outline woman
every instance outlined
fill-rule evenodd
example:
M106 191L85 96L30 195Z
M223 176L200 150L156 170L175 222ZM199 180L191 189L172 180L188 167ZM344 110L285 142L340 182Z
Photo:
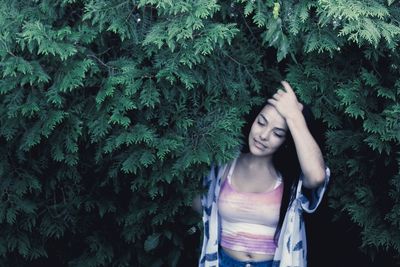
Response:
M201 202L203 210L204 234L202 252L198 266L244 266L306 266L306 245L304 225L301 215L302 211L313 212L319 204L329 179L329 170L325 165L320 148L311 134L307 125L302 104L298 102L295 93L287 82L282 81L283 90L278 90L262 109L252 124L248 139L249 152L240 154L232 163L218 167L213 167L209 175L205 180L205 184L208 188L208 194L202 197ZM295 161L291 160L290 150L295 151Z

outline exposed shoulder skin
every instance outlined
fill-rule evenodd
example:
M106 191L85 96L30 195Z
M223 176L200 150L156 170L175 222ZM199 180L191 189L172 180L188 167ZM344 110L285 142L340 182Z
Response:
M227 164L223 174L221 178L221 185L222 183L227 177L230 169L233 162L233 161Z

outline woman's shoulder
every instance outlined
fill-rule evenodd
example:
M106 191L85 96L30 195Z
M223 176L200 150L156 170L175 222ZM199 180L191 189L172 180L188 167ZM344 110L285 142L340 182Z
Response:
M232 164L232 162L230 162L228 163L223 166L222 165L221 173L222 171L221 180L221 185L226 178L227 178L229 171L230 168Z
M236 168L239 163L240 165L240 159L241 155L239 155L232 160L226 164L222 166L221 167L220 173L221 175L221 183L228 177L229 173L232 168Z

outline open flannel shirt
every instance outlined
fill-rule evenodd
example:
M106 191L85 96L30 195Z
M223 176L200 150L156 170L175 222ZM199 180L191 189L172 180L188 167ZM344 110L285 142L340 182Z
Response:
M310 213L314 212L320 203L330 178L330 170L326 167L325 182L320 186L311 190L311 194L303 195L302 188L302 183L303 175L301 175L297 186L296 196L286 212L273 261L273 267L307 267L307 254L305 228L302 213L304 211ZM212 166L209 174L204 180L204 184L208 189L208 193L202 196L203 218L204 229L202 250L199 262L199 267L218 267L218 253L220 233L220 227L218 209L217 205L220 189L222 176L229 164L221 166Z

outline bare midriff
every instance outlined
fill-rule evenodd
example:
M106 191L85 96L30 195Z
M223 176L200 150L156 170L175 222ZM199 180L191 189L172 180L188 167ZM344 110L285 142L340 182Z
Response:
M222 247L222 248L228 255L237 260L242 261L265 261L272 260L274 256L273 254L268 254L252 253L237 251Z

